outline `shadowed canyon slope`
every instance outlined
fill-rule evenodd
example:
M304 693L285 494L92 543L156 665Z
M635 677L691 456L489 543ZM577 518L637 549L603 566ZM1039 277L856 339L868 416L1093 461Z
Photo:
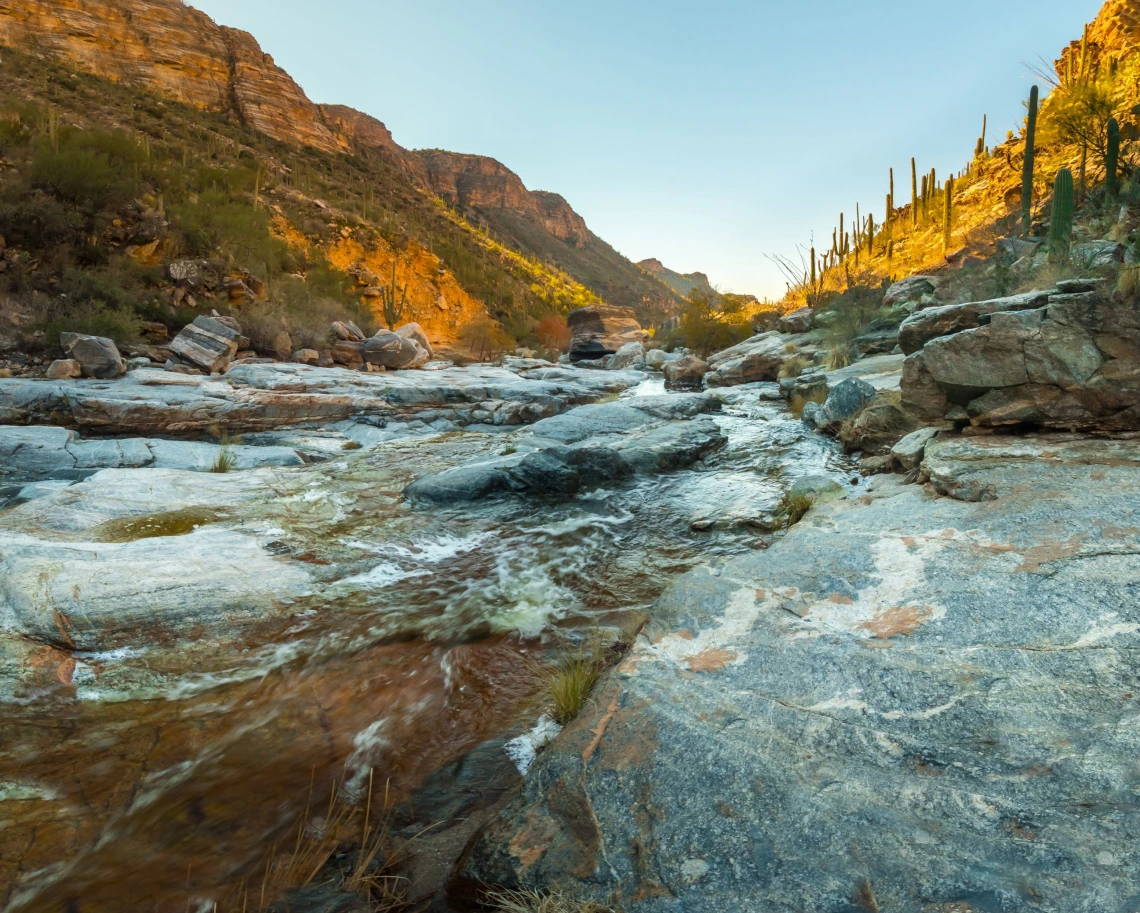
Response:
M314 104L296 82L246 32L217 25L207 15L173 0L6 0L0 4L0 45L55 57L84 71L157 92L170 99L205 110L227 114L247 126L283 142L329 153L375 153L417 187L439 198L522 253L562 270L611 304L636 307L644 323L659 320L675 311L681 301L674 290L639 268L590 231L582 218L558 194L529 191L518 176L494 159L439 151L413 152L400 147L382 122L344 106Z

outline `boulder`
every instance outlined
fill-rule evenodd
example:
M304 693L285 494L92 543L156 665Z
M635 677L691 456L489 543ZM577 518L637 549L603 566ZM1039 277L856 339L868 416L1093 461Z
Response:
M265 354L267 354L281 361L285 361L289 359L294 349L293 341L291 336L286 330L281 330L274 335Z
M409 367L419 358L426 354L414 341L391 331L382 330L365 342L364 358L367 363L391 370L405 369Z
M920 302L925 296L934 295L936 291L935 281L931 276L915 275L897 282L889 287L884 298L884 305L888 307L907 302Z
M913 432L902 439L892 448L891 453L896 463L903 472L910 472L916 469L922 463L927 446L932 439L936 437L939 432L938 428L926 427Z
M998 241L999 250L1012 260L1017 261L1027 257L1032 258L1038 253L1043 242L1039 241L1026 240L1021 238L1003 238Z
M822 408L821 404L809 400L804 406L801 415L801 420L805 426L811 429L818 429L820 413Z
M679 388L700 388L705 377L711 369L709 364L695 355L686 355L678 360L665 364L664 369L665 381L667 386Z
M335 363L355 369L361 367L364 363L365 341L346 341L342 340L333 345L330 355Z
M69 359L78 363L80 367L81 375L86 378L109 379L120 377L126 373L127 367L114 342L107 338L71 333L61 333L60 343Z
M74 359L60 359L52 362L48 368L45 375L47 379L52 380L67 379L78 378L82 376L82 368L79 362Z
M344 341L357 342L364 342L367 338L365 335L355 323L350 321L334 321L331 328L338 338Z
M711 387L735 386L748 383L776 381L785 360L793 356L788 351L788 343L778 331L761 334L714 355L708 361L712 369L705 381Z
M572 311L567 318L567 324L572 336L569 354L572 362L595 359L614 354L625 345L632 342L645 343L649 336L641 327L632 308L624 308L598 305Z
M663 370L665 366L671 362L680 360L683 356L678 353L667 353L660 349L650 349L645 355L646 367L652 370L659 371Z
M1073 245L1071 252L1073 258L1084 262L1089 268L1112 268L1125 262L1126 250L1124 245L1116 241L1106 239Z
M820 431L831 432L837 430L840 424L856 415L862 407L876 395L876 389L866 382L857 378L850 378L841 382L831 389L818 414L817 421Z
M980 326L993 313L1041 308L1047 304L1051 293L1047 291L1037 291L1010 297L930 308L919 312L904 321L898 330L898 343L904 354L909 355L919 350L933 339Z
M234 358L239 348L248 343L239 330L225 321L215 317L199 316L171 341L169 348L182 359L211 373L222 372Z
M396 330L397 335L412 341L422 349L427 355L429 360L435 357L433 348L426 334L420 325L413 322L405 325Z
M644 347L641 342L630 342L621 347L615 354L608 359L607 367L612 370L621 370L642 368L646 366L646 356Z
M989 324L931 341L908 360L903 377L903 402L917 404L929 420L941 406L963 408L973 425L988 427L1023 425L1060 429L1119 432L1140 430L1140 310L1133 301L1116 301L1095 292L1051 295L1047 308L991 314Z
M292 361L297 364L316 366L320 360L320 355L319 351L309 348L299 350L293 354Z
M804 307L781 317L777 322L776 328L779 332L789 334L802 334L811 330L814 316L814 309L810 307Z

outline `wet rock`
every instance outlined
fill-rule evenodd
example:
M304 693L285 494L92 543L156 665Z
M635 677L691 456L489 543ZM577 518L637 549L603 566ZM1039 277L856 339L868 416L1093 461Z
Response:
M170 342L170 349L180 358L210 373L219 373L230 364L239 349L248 342L239 331L218 318L199 316Z
M15 476L25 480L53 478L66 479L85 478L100 469L148 467L206 472L211 470L222 453L228 454L237 470L251 469L263 466L301 466L303 461L294 450L286 447L261 447L133 438L121 439L83 440L72 431L48 426L18 427L0 425L0 477Z
M1048 304L1050 291L1040 291L1010 297L927 309L910 317L901 324L898 334L898 343L904 354L909 355L920 350L931 340L981 326L990 315L996 313L1040 308Z
M598 305L576 310L567 315L567 325L573 336L569 352L571 362L596 359L614 354L625 345L632 342L644 343L649 335L641 328L633 309Z
M801 422L810 429L818 429L822 404L814 402L809 402L804 405L801 415Z
M62 359L53 361L47 370L45 375L48 380L73 379L82 377L82 369L80 363L73 359Z
M935 280L931 277L920 275L915 275L902 280L890 286L884 297L884 306L889 307L904 303L921 301L924 297L934 295L936 291Z
M82 376L86 378L109 379L120 377L126 373L126 364L113 341L107 338L71 333L61 333L60 344L70 360L79 364Z
M779 332L789 334L800 334L807 333L812 327L814 315L814 309L810 307L803 307L780 318L777 322L776 327Z
M407 369L423 353L412 340L393 332L382 330L365 343L364 352L364 359L367 363L391 370Z
M664 364L665 383L670 387L677 388L700 388L705 377L711 369L709 364L695 355L687 355L677 360Z
M869 895L882 910L1039 908L1044 913L1130 908L1140 876L1131 831L1118 825L1132 814L1131 796L1104 784L1128 781L1136 761L1131 719L1140 636L1140 544L1129 506L1140 496L1135 447L1122 463L1123 446L1094 466L1050 440L1004 461L993 438L983 441L993 459L963 449L952 462L988 481L998 498L979 505L945 498L882 476L871 494L818 507L771 548L689 573L665 592L628 658L603 682L584 712L537 760L520 790L470 844L452 887L467 897L486 884L552 891L605 903L619 895L627 913L741 909L806 910L870 909Z
M624 345L612 356L608 360L607 367L612 370L640 369L646 367L646 356L644 347L641 342L632 342Z
M857 414L876 394L875 387L857 378L850 378L841 382L831 389L817 416L817 424L821 431L834 432L841 423Z

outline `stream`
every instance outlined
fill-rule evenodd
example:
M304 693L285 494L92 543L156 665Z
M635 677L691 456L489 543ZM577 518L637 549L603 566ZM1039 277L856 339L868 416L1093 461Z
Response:
M6 911L93 911L230 909L233 890L292 830L305 809L327 797L330 783L361 801L372 779L385 783L392 801L406 801L431 774L497 737L529 730L542 711L533 701L536 656L593 635L627 643L669 581L700 563L717 563L772 541L753 519L771 510L797 479L826 474L850 489L864 485L838 448L791 417L769 384L723 390L727 405L715 417L729 444L692 469L644 478L556 503L516 497L445 508L416 508L402 498L403 487L420 476L477 456L506 452L515 430L475 430L396 439L322 463L275 472L275 489L202 520L271 535L274 548L304 563L314 581L313 591L272 622L240 629L231 639L207 636L87 654L37 647L33 659L43 674L0 707L0 903ZM664 394L662 380L650 378L622 397Z

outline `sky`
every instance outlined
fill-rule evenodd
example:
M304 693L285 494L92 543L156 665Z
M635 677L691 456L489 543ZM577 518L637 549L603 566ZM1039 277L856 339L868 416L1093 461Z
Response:
M593 230L632 260L656 257L678 272L703 271L723 290L779 298L785 283L767 255L794 256L814 238L826 247L840 211L884 214L889 169L894 166L900 199L909 196L909 160L916 156L920 174L934 167L943 175L966 165L987 113L990 145L1020 125L1033 77L1026 65L1053 60L1097 13L1101 0L955 0L954 4L904 0L388 0L190 0L220 23L248 30L315 102L347 104L384 121L402 146L490 155L517 172L529 188L561 193Z

